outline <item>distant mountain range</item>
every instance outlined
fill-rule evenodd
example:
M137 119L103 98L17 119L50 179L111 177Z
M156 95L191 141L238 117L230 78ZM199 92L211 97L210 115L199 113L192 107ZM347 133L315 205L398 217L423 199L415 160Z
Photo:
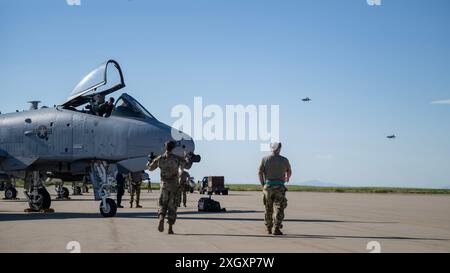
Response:
M292 185L308 186L319 187L340 187L351 188L351 186L343 185L332 183L325 182L318 180L309 180L311 181L307 181L298 183L292 183ZM442 187L436 187L436 189L450 189L450 185Z
M299 183L293 183L293 185L309 186L320 187L346 187L348 186L325 182L317 180L309 180L311 181L307 181Z

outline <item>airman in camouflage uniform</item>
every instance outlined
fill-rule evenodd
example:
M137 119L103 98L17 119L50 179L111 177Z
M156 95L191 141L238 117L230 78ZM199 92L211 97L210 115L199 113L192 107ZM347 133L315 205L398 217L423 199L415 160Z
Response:
M287 189L284 184L288 182L292 174L291 167L288 159L280 155L281 147L281 143L273 143L271 146L272 154L263 158L259 168L259 176L260 182L263 187L263 202L265 206L265 222L268 234L272 234L272 230L274 226L273 235L282 235L281 230L283 226L282 224L284 217L284 211L287 206L287 202L286 193Z
M189 182L190 176L188 172L184 170L182 170L180 177L180 186L178 200L178 207L182 206L181 205L181 201L183 201L184 208L185 206L186 208L187 192L189 188Z
M129 173L130 187L130 208L132 208L133 207L134 197L136 194L136 208L141 208L143 207L139 204L140 202L140 196L142 181L142 173L140 172Z
M174 234L173 230L173 226L175 223L177 215L177 201L179 189L179 169L190 169L192 162L185 158L173 154L172 151L176 146L175 142L171 141L165 144L166 151L163 155L159 156L155 159L152 159L147 165L149 170L153 171L159 167L161 172L161 191L159 201L159 223L158 230L163 233L164 229L164 220L167 215L169 227L168 234Z

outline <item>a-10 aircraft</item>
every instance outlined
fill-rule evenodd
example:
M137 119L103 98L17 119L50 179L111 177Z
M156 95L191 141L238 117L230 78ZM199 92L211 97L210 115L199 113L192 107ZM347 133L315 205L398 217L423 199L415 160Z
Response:
M0 114L0 173L12 179L23 178L27 186L25 193L31 210L38 211L50 208L51 198L43 183L47 178L58 178L64 181L80 181L86 176L92 181L97 200L101 200L100 211L103 216L111 217L116 214L117 206L114 200L109 198L114 180L111 170L123 168L130 172L144 171L149 155L161 155L164 151L164 142L175 139L177 146L173 152L180 156L185 156L193 162L199 162L201 157L194 154L195 146L193 140L187 135L159 121L136 100L128 94L124 93L116 100L110 117L98 116L99 105L105 101L104 97L125 87L122 71L118 63L111 59L95 69L82 79L65 102L53 108L43 107L38 109L37 102L33 102L32 108L27 111L5 114Z

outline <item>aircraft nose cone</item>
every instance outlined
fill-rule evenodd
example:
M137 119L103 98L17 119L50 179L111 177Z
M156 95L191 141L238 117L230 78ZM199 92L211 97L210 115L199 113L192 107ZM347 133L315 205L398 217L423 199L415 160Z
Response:
M181 146L185 148L182 148L188 153L192 152L193 154L195 150L195 145L193 141L194 140L188 139L190 140L186 140L182 141Z
M181 136L174 140L176 141L177 145L173 152L178 155L180 156L184 156L185 153L194 153L195 149L195 145L194 142L189 135L183 133Z

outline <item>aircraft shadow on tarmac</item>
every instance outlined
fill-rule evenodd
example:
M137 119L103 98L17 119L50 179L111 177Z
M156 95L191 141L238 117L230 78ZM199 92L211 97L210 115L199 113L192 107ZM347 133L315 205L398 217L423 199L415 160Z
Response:
M74 202L92 202L93 200L94 199L83 199L75 197L71 197L68 199L64 199L52 198L51 202L65 202L69 201ZM6 203L26 203L28 202L24 199L16 199L12 200L2 199L0 200ZM141 196L140 200L143 201L155 201L160 199L157 197L150 197L142 198ZM131 200L128 198L123 198L122 201L124 204L129 202ZM99 200L94 200L96 201L101 201Z
M68 201L81 202L87 201L88 202L92 202L93 200L93 199L79 199L71 197L70 199L52 199L52 202ZM159 200L159 197L149 198L145 197L147 198L140 198L140 201L155 201ZM130 200L129 198L126 198L122 199L123 204L128 204ZM25 203L27 202L25 201L21 201ZM101 201L99 200L94 200L95 201Z
M26 214L22 213L10 213L6 211L0 211L0 222L9 221L21 221L44 220L54 220L77 219L105 219L97 213L88 213L66 212L58 212L45 214L41 213L30 213ZM206 218L192 217L184 217L181 215L219 215L244 213L262 213L262 211L248 210L230 210L230 211L219 213L204 212L190 211L179 211L177 219L194 220L228 220L228 218L214 218L210 217ZM158 213L145 211L139 212L121 212L119 211L114 218L139 218L158 219ZM232 220L238 220L241 218L229 218Z
M177 233L177 235L188 236L209 236L232 237L276 238L281 239L285 238L292 239L362 239L385 240L409 240L432 241L450 241L449 239L435 238L402 237L394 236L358 236L336 235L293 234L286 234L279 237L275 237L271 235L245 234L214 234L216 233L204 234L200 233L196 234L185 234ZM105 219L97 213L56 212L50 214L34 213L28 214L20 213L4 213L0 214L0 222L11 221L55 220L76 219ZM219 213L215 213L191 211L182 211L178 213L177 219L182 220L218 221L247 221L264 222L263 218L244 218L222 217L217 217L221 215L238 214L263 213L263 211L247 210L230 210L230 211ZM397 224L393 222L350 221L319 219L284 219L285 222L320 223L348 223L379 224ZM135 218L158 219L158 212L141 211L143 212L118 212L115 218ZM215 215L216 217L194 217L188 215Z
M227 210L229 211L219 213L209 212L187 211L179 211L177 219L182 220L218 221L229 221L262 222L264 221L263 217L252 218L246 217L229 217L227 215L240 214L263 213L263 211L249 210ZM84 219L105 219L97 213L58 212L54 213L45 214L39 213L31 213L27 214L21 213L6 213L0 214L0 222L11 221L21 221L44 220ZM286 222L315 223L343 223L366 224L397 224L394 222L357 221L336 220L330 219L292 219L288 218L283 221ZM150 212L146 211L138 212L127 212L119 211L115 217L116 218L135 218L158 219L158 215L157 212ZM193 215L201 215L201 217L197 217ZM227 217L219 217L221 216L227 216Z
M324 235L302 234L285 234L281 236L266 235L244 234L188 234L176 233L176 235L187 236L209 236L216 237L214 236L225 237L245 237L258 238L291 239L324 239L328 240L333 239L354 239L377 240L408 240L431 241L450 241L449 239L435 238L427 238L409 237L387 236L357 236L335 235Z

